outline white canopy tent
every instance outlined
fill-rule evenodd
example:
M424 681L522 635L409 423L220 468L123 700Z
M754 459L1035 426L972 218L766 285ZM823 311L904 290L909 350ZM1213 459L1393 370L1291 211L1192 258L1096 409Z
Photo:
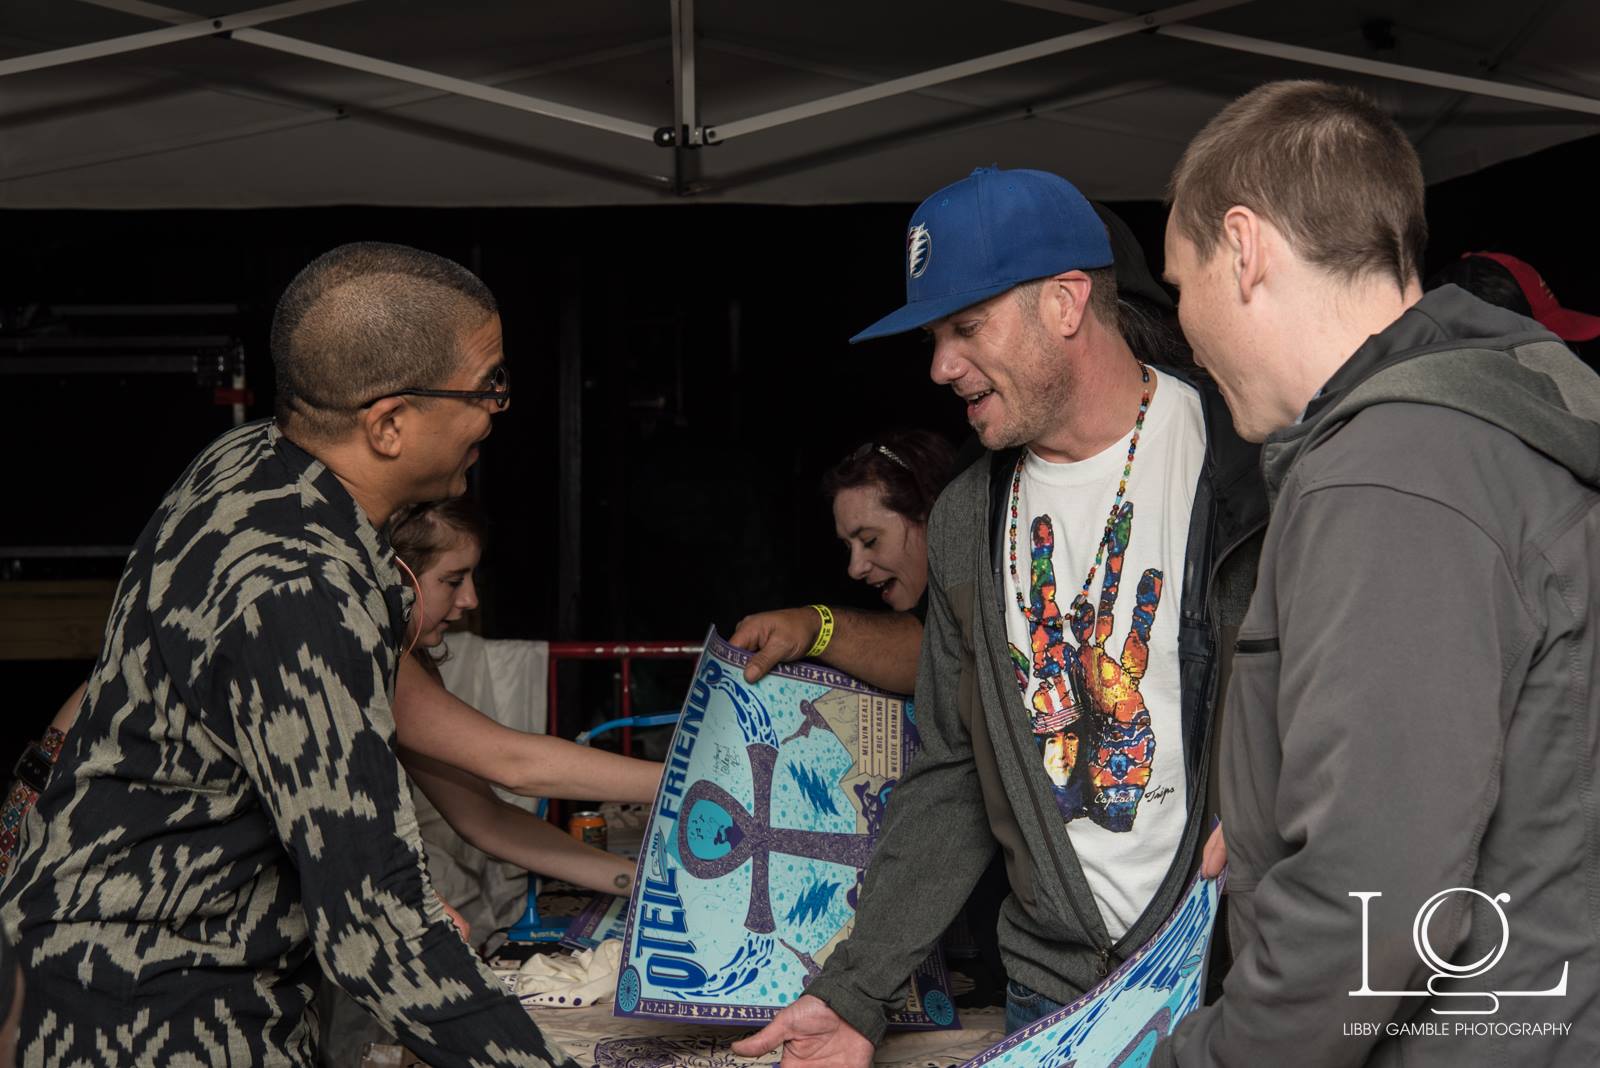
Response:
M1056 169L1102 200L1156 198L1186 140L1227 100L1265 79L1316 76L1365 84L1413 136L1433 182L1600 130L1600 6L1584 0L1535 0L1521 5L1463 0L1191 0L1140 15L1073 0L816 0L803 6L711 0L591 0L584 4L532 4L522 0L299 0L258 8L249 0L216 0L201 10L134 0L9 0L0 11L0 208L220 208L355 204L436 206L617 205L705 201L805 204L916 200L978 161Z

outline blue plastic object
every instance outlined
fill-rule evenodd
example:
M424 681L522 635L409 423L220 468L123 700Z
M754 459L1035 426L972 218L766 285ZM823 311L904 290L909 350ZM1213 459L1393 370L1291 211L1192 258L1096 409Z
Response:
M530 874L525 910L522 917L507 934L508 940L518 942L559 942L565 935L570 921L564 918L546 921L538 910L539 878ZM621 728L662 726L677 723L679 712L624 717L604 722L589 730L582 732L574 739L577 744L587 745L596 737ZM549 800L540 798L535 813L542 818L547 816Z
M575 739L577 744L586 745L596 737L614 730L623 728L660 726L676 723L681 713L671 712L648 715L639 715L606 721L577 735Z

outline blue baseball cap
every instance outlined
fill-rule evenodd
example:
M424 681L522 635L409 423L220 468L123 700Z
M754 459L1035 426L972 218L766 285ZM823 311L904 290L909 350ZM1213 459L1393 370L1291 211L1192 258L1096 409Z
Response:
M1022 283L1076 269L1089 270L1113 265L1113 256L1105 225L1087 200L1072 184L1054 174L1030 169L1003 170L987 166L931 195L912 215L906 241L906 304L851 338L851 343L913 330L1006 291Z

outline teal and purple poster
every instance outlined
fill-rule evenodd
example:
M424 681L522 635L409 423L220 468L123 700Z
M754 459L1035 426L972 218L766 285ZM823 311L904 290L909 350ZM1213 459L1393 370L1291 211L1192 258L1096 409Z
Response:
M1204 992L1206 968L1221 881L1195 878L1173 915L1150 942L1099 985L1073 1003L1012 1034L962 1068L1145 1068L1161 1038L1169 1034L1178 1021L1199 1005Z
M596 948L602 941L624 938L628 899L616 895L595 893L588 904L573 918L561 940L561 944L570 948L582 950Z
M753 685L742 678L748 656L710 632L669 750L661 788L653 807L629 909L615 1009L619 1015L746 1025L766 1020L797 998L852 927L858 895L892 792L917 745L912 708L905 698L872 689L843 673L809 662L782 665ZM937 951L916 970L905 1005L891 1015L891 1026L933 1029L957 1025L946 972Z

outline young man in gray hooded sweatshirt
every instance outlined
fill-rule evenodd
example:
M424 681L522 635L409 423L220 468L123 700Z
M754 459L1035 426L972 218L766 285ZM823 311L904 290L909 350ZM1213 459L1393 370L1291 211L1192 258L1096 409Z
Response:
M1219 771L1234 960L1219 1001L1191 1015L1155 1053L1157 1066L1600 1064L1600 816L1595 797L1600 724L1600 380L1541 326L1448 286L1422 295L1417 267L1425 241L1422 171L1397 125L1359 92L1318 82L1267 84L1228 106L1192 142L1173 177L1165 269L1181 290L1180 318L1198 361L1214 374L1242 436L1260 442L1272 511L1253 598L1241 630L1223 725Z

